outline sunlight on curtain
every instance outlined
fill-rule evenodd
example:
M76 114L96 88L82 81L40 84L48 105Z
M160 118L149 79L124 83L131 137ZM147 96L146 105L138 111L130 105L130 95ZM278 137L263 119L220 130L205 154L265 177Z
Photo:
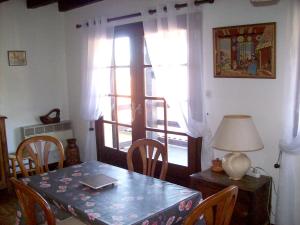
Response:
M102 113L102 111L109 100L107 96L109 92L110 72L111 72L110 68L112 60L113 42L113 28L107 26L105 18L101 18L101 23L95 25L93 21L89 21L90 25L81 31L84 32L83 57L82 85L81 106L81 113L83 118L89 123L89 127L93 126L92 120L93 121L97 120ZM97 159L96 148L95 133L92 131L87 129L85 135L85 146L83 151L84 155L82 157L84 161Z
M203 137L202 154L202 169L206 169L210 166L213 152L210 146L211 132L210 134L205 117L203 91L202 45L201 12L195 12L190 8L184 13L178 14L178 10L174 9L174 2L169 2L167 6L167 12L163 11L163 7L159 4L156 8L157 13L151 16L146 15L143 22L146 44L155 79L154 78L155 96L164 97L168 104L168 115L172 115L173 119L180 125L180 130L193 137ZM191 1L188 5L192 6Z
M287 39L291 41L286 45L290 48L286 67L286 73L291 75L290 83L286 89L288 90L286 99L287 105L284 107L287 109L285 121L285 133L283 139L280 143L280 149L282 152L282 158L280 166L279 188L277 201L276 222L277 225L300 225L300 181L299 177L300 173L300 139L299 128L300 94L300 25L300 0L290 0L289 3L291 3L288 15L290 16L287 22Z
M178 120L180 119L182 114L187 115L188 111L187 107L188 95L188 82L187 57L187 32L183 28L175 31L165 31L146 34L145 38L148 51L155 78L152 82L152 95L162 97L166 99L169 106L168 111L168 121L176 121L180 123L181 131L188 132L184 122ZM147 29L145 25L145 33Z

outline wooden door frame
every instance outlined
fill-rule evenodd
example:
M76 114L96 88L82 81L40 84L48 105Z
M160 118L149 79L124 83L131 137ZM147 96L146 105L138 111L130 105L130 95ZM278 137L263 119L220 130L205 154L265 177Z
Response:
M119 36L130 34L130 37L136 45L132 45L131 53L132 61L137 63L131 65L131 76L132 74L131 85L132 90L131 93L133 104L136 108L139 103L143 111L135 119L132 123L132 141L146 137L145 108L145 95L140 93L145 93L144 85L135 85L138 84L144 84L144 77L140 74L144 74L144 70L147 65L144 65L144 54L144 48L143 27L141 22L119 26L114 29ZM166 180L179 184L187 186L189 185L189 175L201 170L200 162L202 138L193 138L188 136L188 144L187 148L188 166L177 165L170 163L169 164ZM104 120L100 117L95 123L95 131L97 146L97 159L100 161L118 166L127 169L126 152L119 151L105 146L104 129ZM137 165L137 172L141 166L142 165ZM157 168L161 168L159 164Z

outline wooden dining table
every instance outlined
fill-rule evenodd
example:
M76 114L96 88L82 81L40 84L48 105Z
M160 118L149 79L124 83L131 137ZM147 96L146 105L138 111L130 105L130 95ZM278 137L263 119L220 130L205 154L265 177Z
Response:
M59 209L69 213L87 224L100 225L106 224L117 225L127 224L154 225L165 224L169 225L174 224L181 224L184 219L199 202L202 198L202 194L194 190L171 183L130 171L97 161L91 161L42 174L24 178L22 180L42 195L48 201ZM79 182L83 177L97 174L102 174L117 179L116 184L96 190L84 185Z

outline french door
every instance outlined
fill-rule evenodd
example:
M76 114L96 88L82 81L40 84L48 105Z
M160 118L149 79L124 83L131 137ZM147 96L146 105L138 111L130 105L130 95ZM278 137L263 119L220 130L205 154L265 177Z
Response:
M180 127L171 111L166 99L158 95L160 86L157 83L147 52L147 47L145 43L142 23L135 23L116 27L115 31L113 57L113 63L111 69L110 84L110 92L107 97L107 106L103 111L103 115L96 123L96 131L98 151L98 160L122 167L127 169L126 160L126 153L133 141L145 137L158 140L164 144L168 151L168 155L169 167L167 175L167 180L184 185L188 184L188 175L199 170L200 166L199 150L201 147L201 138L196 139L189 137L180 131ZM138 162L137 169L141 169L141 162ZM170 80L170 86L173 82Z

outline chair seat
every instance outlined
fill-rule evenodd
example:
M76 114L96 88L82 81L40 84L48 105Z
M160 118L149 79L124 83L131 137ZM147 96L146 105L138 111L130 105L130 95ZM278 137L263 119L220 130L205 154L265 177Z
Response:
M73 217L70 217L68 218L57 222L57 225L86 225L86 224L80 221L80 220Z

